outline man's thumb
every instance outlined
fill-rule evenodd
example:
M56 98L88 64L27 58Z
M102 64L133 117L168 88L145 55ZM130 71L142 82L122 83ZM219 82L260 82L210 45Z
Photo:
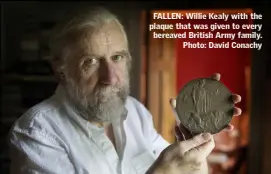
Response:
M186 152L185 151L184 157L185 155L188 159L193 160L200 162L201 162L206 159L206 158L212 151L215 145L214 142L212 135L211 137L206 143L206 141L203 143L199 145L192 148Z
M186 149L186 151L192 150L191 149L199 146L211 140L212 139L212 135L209 133L203 133L205 134L201 134L194 137L183 142L183 147L187 148Z

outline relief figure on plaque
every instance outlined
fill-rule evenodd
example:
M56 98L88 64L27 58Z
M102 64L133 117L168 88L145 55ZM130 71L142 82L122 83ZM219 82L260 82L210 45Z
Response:
M224 113L220 111L213 111L215 112L210 112L211 120L217 130L219 127L218 125L222 124L219 122L224 119L223 118Z
M205 84L206 84L204 79L203 79L192 88L191 94L193 105L195 109L194 112L189 112L188 114L190 115L187 115L189 119L189 123L191 123L193 125L198 126L203 129L205 129L208 125L208 117L211 113L210 111L211 105L211 94L205 88ZM219 91L218 89L216 93L212 93L217 95L218 91Z

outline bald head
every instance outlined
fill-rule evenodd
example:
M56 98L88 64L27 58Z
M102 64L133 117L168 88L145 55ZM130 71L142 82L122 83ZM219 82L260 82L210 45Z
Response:
M60 82L66 89L73 104L87 119L102 122L111 122L118 119L121 115L124 109L125 101L129 93L129 79L128 75L130 60L127 38L123 27L115 16L106 10L98 8L92 8L79 13L75 13L58 26L52 40L52 52L54 69L57 74L61 74Z

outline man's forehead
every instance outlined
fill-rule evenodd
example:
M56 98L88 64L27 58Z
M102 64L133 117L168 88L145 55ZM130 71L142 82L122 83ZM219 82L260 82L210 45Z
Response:
M105 54L102 52L116 52L128 49L128 45L126 37L123 31L119 28L114 27L110 27L104 26L106 27L103 27L99 30L91 31L83 38L81 39L85 40L79 45L81 45L84 52L88 52L95 53L100 54L98 53Z
M111 35L109 31L104 31L104 32L100 34L101 39L101 43L98 43L102 45L100 46L106 46L112 44L114 42L112 38L112 33ZM119 38L120 40L122 39L120 38Z

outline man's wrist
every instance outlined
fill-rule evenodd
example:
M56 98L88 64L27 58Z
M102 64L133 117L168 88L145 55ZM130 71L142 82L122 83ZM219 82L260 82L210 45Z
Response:
M145 173L148 174L165 174L165 172L163 170L156 166L151 166L151 168Z
M160 158L159 156L157 160L156 158L156 160L148 170L146 173L147 174L165 174L165 170L163 166L163 164L159 164L162 162L160 162Z

